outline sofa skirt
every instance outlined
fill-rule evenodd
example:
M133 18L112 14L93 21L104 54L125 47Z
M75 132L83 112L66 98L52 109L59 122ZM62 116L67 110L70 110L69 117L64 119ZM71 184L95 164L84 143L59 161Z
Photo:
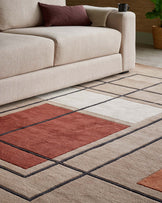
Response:
M122 59L121 54L113 54L115 55L106 56L92 59L70 64L53 67L40 70L28 73L7 78L0 80L0 105L2 105L27 98L46 93L57 90L87 82L95 80L102 78L122 72Z

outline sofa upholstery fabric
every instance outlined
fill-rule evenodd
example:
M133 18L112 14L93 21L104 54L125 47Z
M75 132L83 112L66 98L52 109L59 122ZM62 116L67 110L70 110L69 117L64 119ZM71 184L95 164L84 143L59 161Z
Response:
M106 56L119 53L120 46L121 42L121 33L116 30L108 28L99 28L87 26L67 26L65 27L37 27L32 28L16 29L9 30L6 32L23 34L30 35L34 35L49 38L54 40L56 45L55 48L55 61L54 65L64 65L62 64L72 63L88 59L96 58L97 57Z
M65 4L65 0L0 0L0 31L7 30L5 29L17 28L28 27L37 26L42 24L42 17L38 3L38 2L55 5L60 5L64 6Z
M61 6L51 5L39 3L39 7L40 6L43 18L43 24L46 26L86 26L91 25L91 22L88 17L85 9L82 5L76 6Z
M86 10L87 14L89 18L92 23L92 26L99 27L106 27L106 24L108 16L112 11L117 10L116 8L110 7L97 7L85 5L84 7Z
M134 13L132 12L120 12L115 11L111 12L107 19L107 27L109 27L113 29L115 29L121 32L122 36L121 47L120 52L122 55L122 57L123 71L127 71L135 67L135 56L136 52L135 51L136 27L136 18Z
M93 22L92 26L63 26L43 27L43 21L38 2L45 4L65 6L65 0L0 0L0 32L0 60L0 105L1 105L38 95L87 82L130 70L135 67L135 14L131 12L118 12L116 8L100 8L87 6L86 10L88 15Z
M9 77L29 72L53 66L54 56L54 43L52 40L45 38L34 36L22 35L14 34L0 33L0 79Z
M4 79L0 80L0 93L4 96L0 98L0 105L30 97L41 94L75 85L82 83L105 77L108 75L112 75L117 73L122 72L121 54L114 54L114 55L102 57L66 65L40 70L33 72Z
M136 29L136 17L134 13L132 12L118 12L117 8L109 7L104 7L104 8L89 6L84 6L90 19L92 23L92 26L103 26L117 30L121 32L122 36L121 47L120 52L122 56L123 71L126 71L135 67L135 41L136 35L135 37Z

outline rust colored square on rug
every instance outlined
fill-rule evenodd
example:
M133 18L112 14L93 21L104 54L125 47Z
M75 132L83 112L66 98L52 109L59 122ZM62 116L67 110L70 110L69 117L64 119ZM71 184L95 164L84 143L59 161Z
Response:
M161 192L162 192L162 169L158 171L145 178L138 182L138 184L142 185L146 187L148 187L152 189L157 190Z
M13 129L15 130L8 133L3 135L1 134L0 140L6 144L13 146L12 151L14 154L19 153L19 156L15 156L15 162L13 156L12 163L23 168L24 168L24 162L17 161L18 158L24 160L26 160L25 164L25 168L28 168L41 162L47 159L52 159L58 156L100 139L117 132L122 130L128 127L128 126L114 122L77 112L70 112L70 110L47 104L45 104L38 107L34 107L29 110L22 111L14 114L15 121L21 124L18 127L13 121ZM8 123L8 130L7 127L7 119L11 121L13 116L12 114L5 117L8 118L1 120L1 127L4 121L5 131L9 131L12 129L11 122ZM24 153L22 158L22 154L17 151L17 148L28 153L40 156L42 159L38 160L31 159L31 161ZM30 122L25 122L26 124L31 123L27 127L23 126L21 129L23 116L25 112L25 119ZM8 162L12 161L8 158L4 157L4 153L0 158ZM33 114L34 110L34 118L30 119ZM0 150L4 150L3 147ZM34 160L34 163L30 163L33 161ZM16 126L17 128L15 131Z

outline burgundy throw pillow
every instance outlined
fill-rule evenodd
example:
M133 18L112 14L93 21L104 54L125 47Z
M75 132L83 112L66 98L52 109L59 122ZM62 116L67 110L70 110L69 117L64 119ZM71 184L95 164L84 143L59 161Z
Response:
M82 6L62 6L50 5L39 3L40 8L43 16L44 25L47 26L86 26L91 25L91 22L88 17L85 8Z

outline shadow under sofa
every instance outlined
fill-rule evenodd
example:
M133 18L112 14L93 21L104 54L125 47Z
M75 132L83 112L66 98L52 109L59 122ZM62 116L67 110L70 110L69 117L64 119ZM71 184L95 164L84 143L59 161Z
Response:
M7 18L6 23L4 30L0 20L0 28L2 32L0 32L0 59L0 105L2 105L48 92L57 90L79 84L130 70L135 67L135 15L131 12L119 12L114 8L101 8L85 6L88 15L90 10L90 17L94 18L96 14L106 13L106 23L105 27L82 26L69 26L43 27L40 23L30 24L27 19L23 24L19 22L14 26ZM65 5L64 0L57 1L53 0L42 0L41 2L57 4L61 5ZM38 0L33 0L36 9L38 9ZM3 0L5 9L6 10L8 0ZM37 10L39 22L41 14ZM35 12L35 10L30 9L30 12ZM18 2L21 0L12 0ZM2 6L0 2L0 9Z

